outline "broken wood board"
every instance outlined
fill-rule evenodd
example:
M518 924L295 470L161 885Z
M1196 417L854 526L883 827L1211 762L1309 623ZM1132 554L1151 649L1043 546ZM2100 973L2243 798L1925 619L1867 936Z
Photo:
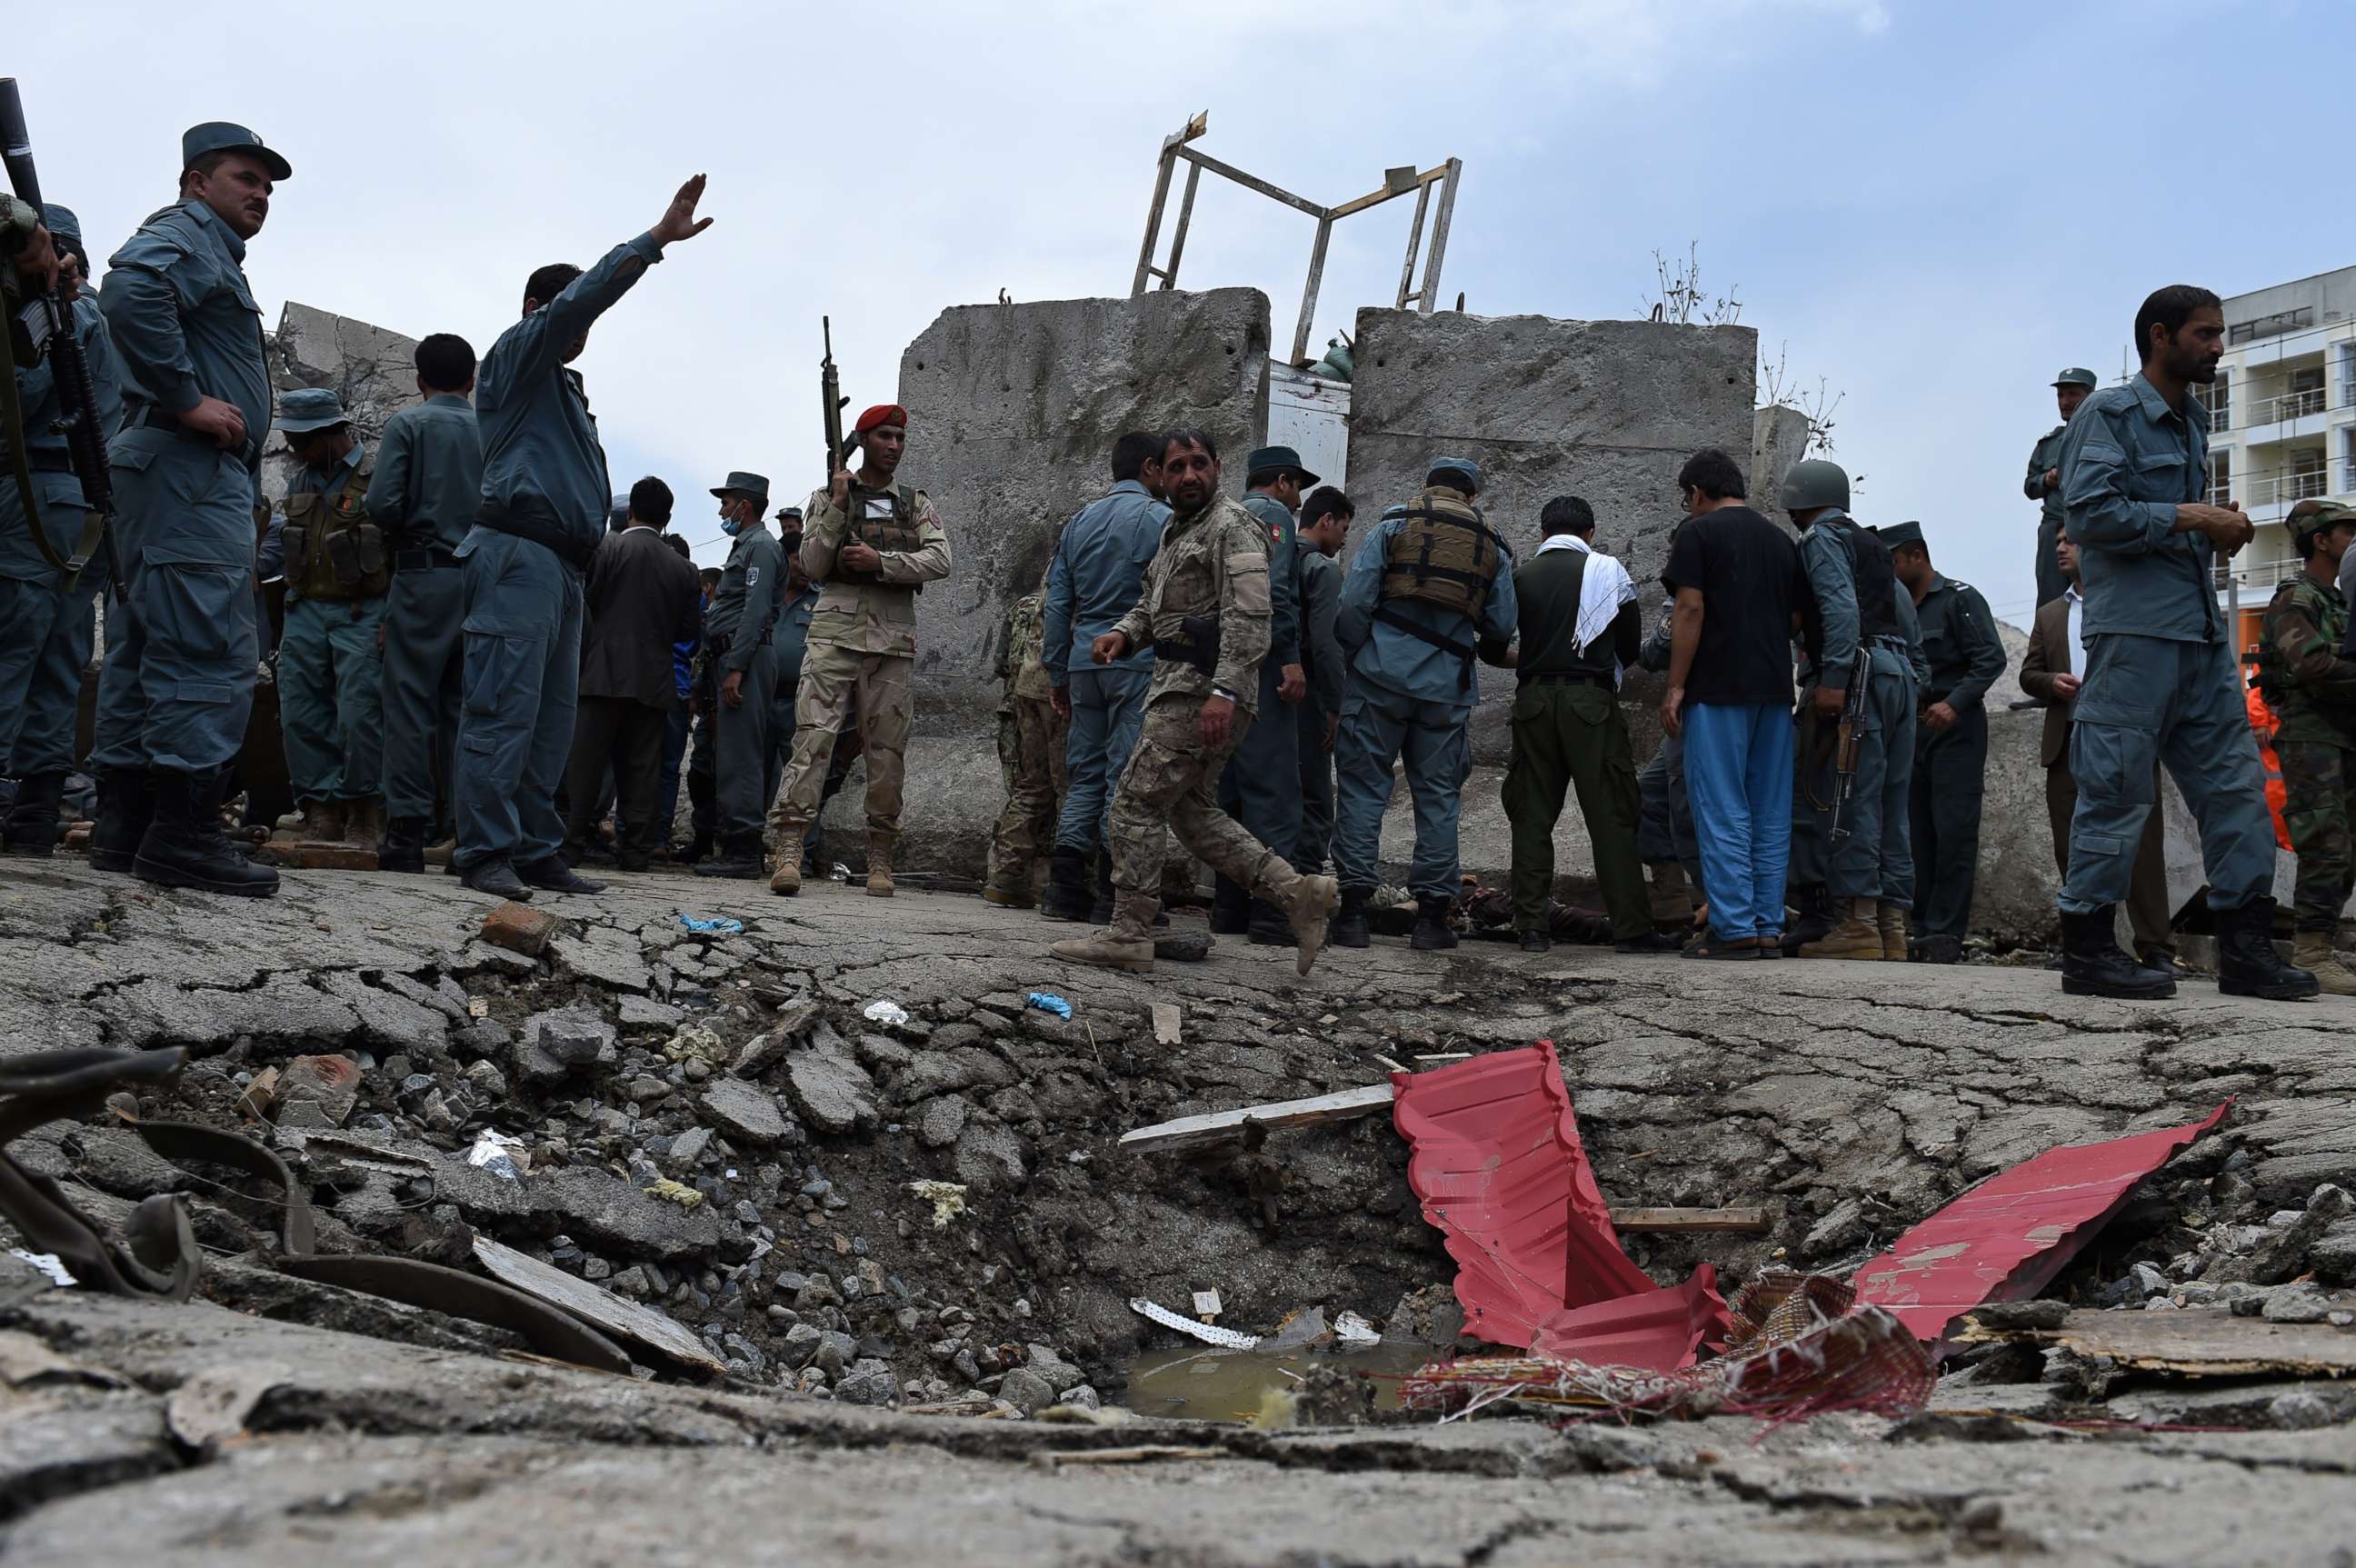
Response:
M380 868L376 850L339 843L273 842L258 847L252 857L264 863L291 869L319 870L374 871Z
M1397 1092L1391 1084L1384 1083L1313 1097L1181 1118L1132 1131L1121 1136L1118 1147L1130 1153L1212 1145L1237 1137L1247 1122L1255 1121L1272 1130L1312 1125L1359 1118L1390 1108Z
M713 1373L723 1369L723 1365L696 1336L663 1312L630 1300L478 1234L474 1242L475 1256L497 1280L558 1308L608 1334L653 1349L680 1363Z
M2047 1330L1989 1329L1969 1322L1954 1337L1965 1344L2004 1341L2071 1348L2083 1355L2108 1357L2120 1368L2201 1378L2232 1378L2285 1374L2300 1377L2342 1377L2356 1372L2356 1333L2322 1324L2276 1324L2213 1308L2166 1311L2076 1311L2058 1328Z
M1767 1209L1751 1206L1716 1208L1634 1208L1612 1213L1612 1221L1616 1230L1663 1233L1719 1232L1762 1233L1772 1228Z

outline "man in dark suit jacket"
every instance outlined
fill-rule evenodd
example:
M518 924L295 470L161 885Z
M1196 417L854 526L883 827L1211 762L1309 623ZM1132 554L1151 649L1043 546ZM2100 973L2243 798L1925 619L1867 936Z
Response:
M2047 795L2058 868L2067 876L2071 826L2079 791L2070 768L2071 715L2086 661L2077 632L2083 601L2075 545L2065 537L2058 542L2057 560L2069 585L2063 594L2039 607L2019 679L2025 693L2046 707L2040 757L2047 771ZM2156 805L2147 817L2133 867L2126 908L2136 955L2147 966L2175 971L2164 853L2163 812Z
M566 776L568 847L577 852L594 830L603 779L609 764L615 779L617 863L622 871L644 871L670 826L659 820L661 750L669 711L675 703L673 645L696 635L701 611L697 570L665 543L661 532L670 520L673 494L660 479L646 477L631 488L626 527L602 539L585 584L586 623L576 721Z

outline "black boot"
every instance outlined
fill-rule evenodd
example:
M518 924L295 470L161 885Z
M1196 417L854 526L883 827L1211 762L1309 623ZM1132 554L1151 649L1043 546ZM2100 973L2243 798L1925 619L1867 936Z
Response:
M580 876L560 854L553 854L541 859L514 867L518 878L531 888L566 894L592 894L604 891L606 884L597 880Z
M1088 921L1108 925L1111 922L1109 911L1098 921L1092 911L1093 899L1087 886L1088 872L1086 855L1079 850L1057 845L1051 854L1047 886L1039 906L1042 917L1051 920L1071 923Z
M495 897L518 902L530 901L533 891L519 877L509 861L505 856L496 856L477 861L455 873L464 886Z
M256 865L225 836L220 822L221 773L218 769L187 772L158 768L151 771L154 816L134 856L133 872L139 879L166 886L185 887L242 897L267 897L278 890L279 877L274 868Z
M89 846L89 864L94 870L131 873L138 849L155 814L154 784L148 770L144 768L103 768L97 777L99 809Z
M2259 896L2235 910L2214 912L2218 948L2218 988L2222 993L2279 1000L2303 999L2317 995L2322 987L2315 973L2286 962L2273 947L2272 928L2276 904L2272 897Z
M1109 926L1115 918L1117 895L1111 879L1111 852L1108 845L1100 848L1096 857L1093 901L1089 918L1094 926ZM1157 908L1154 925L1156 929L1167 929L1167 914Z
M1249 905L1248 940L1253 945L1293 947L1297 942L1289 917L1274 904L1254 898Z
M417 817L393 817L388 819L385 834L379 847L379 870L423 875L425 865L423 855L427 827L424 819Z
M1209 928L1214 934L1241 934L1248 930L1250 921L1250 902L1247 889L1222 875L1216 878Z
M2061 913L2064 993L2130 1000L2151 1000L2174 996L2177 988L2174 977L2139 964L2116 945L2115 934L2115 906L2105 905L2084 914Z
M694 866L695 875L703 876L757 880L766 874L759 833L728 835L716 856L704 859Z
M1827 888L1822 885L1812 885L1796 889L1796 918L1780 940L1782 950L1787 954L1795 954L1801 946L1825 937L1840 922L1844 910L1837 909Z
M685 865L695 865L711 854L714 846L715 833L711 828L696 828L688 845L676 855L677 862Z
M61 835L60 810L66 776L62 771L28 774L20 779L17 794L0 832L0 854L30 856L50 856Z
M1365 949L1370 945L1370 930L1367 918L1368 890L1362 888L1343 888L1340 893L1339 904L1329 924L1328 945L1339 948Z
M1418 912L1410 935L1410 947L1417 950L1440 950L1452 949L1458 945L1458 938L1448 924L1448 916L1452 901L1445 897L1420 895L1418 899Z

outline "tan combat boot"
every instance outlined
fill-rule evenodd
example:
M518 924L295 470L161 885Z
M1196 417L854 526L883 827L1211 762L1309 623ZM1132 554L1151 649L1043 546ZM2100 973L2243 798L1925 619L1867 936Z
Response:
M769 883L770 892L779 896L797 896L801 886L799 862L807 823L782 822L777 825L775 837L776 847L770 852L772 873Z
M378 851L385 831L384 803L381 797L369 797L347 802L347 829L343 842L348 846L373 854Z
M1885 952L1875 900L1854 898L1849 901L1849 913L1822 937L1799 946L1796 956L1804 959L1856 959L1879 961Z
M1151 972L1154 968L1154 942L1151 925L1160 909L1159 900L1149 895L1124 893L1117 894L1113 926L1056 942L1050 947L1051 955L1068 961L1139 972Z
M1883 900L1878 906L1878 926L1881 947L1880 956L1884 961L1907 961L1909 956L1905 909Z
M892 868L892 860L895 836L870 832L868 838L868 862L866 890L870 897L887 897L894 896L894 890Z
M2296 935L2292 965L2313 972L2325 993L2356 996L2356 972L2342 961L2334 948L2328 933L2300 930Z
M1684 926L1689 921L1693 911L1690 886L1680 863L1673 859L1649 863L1651 916L1657 926Z
M1296 942L1296 972L1304 976L1310 972L1329 932L1331 916L1338 902L1338 882L1331 875L1297 876L1284 906Z
M347 831L346 803L337 800L312 800L302 803L300 812L278 819L279 833L274 835L284 842L333 843L344 840Z

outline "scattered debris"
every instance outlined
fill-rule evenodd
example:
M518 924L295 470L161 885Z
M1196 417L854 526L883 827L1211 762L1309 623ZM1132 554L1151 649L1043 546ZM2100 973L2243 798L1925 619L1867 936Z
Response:
M210 1457L225 1444L245 1434L246 1423L262 1400L273 1390L297 1380L292 1369L273 1363L205 1368L173 1390L166 1402L165 1420L171 1435L184 1446Z
M1051 1013L1067 1021L1073 1016L1072 1004L1063 997L1050 993L1034 991L1028 993L1025 1003L1029 1007Z
M512 1181L521 1181L530 1167L530 1155L524 1141L487 1128L478 1133L466 1156L466 1163L495 1176Z
M1127 1465L1165 1460L1197 1460L1230 1457L1226 1448L1212 1446L1149 1445L1133 1447L1070 1451L1044 1451L1032 1454L1031 1462L1041 1468L1054 1470L1071 1466Z
M1722 1345L1728 1331L1728 1308L1716 1288L1715 1268L1703 1262L1683 1287L1666 1287L1558 1311L1537 1323L1530 1348L1556 1359L1668 1372L1692 1365L1703 1344Z
M704 918L691 915L681 910L679 915L680 923L688 931L701 934L742 934L745 929L743 920L731 917Z
M1205 1323L1212 1323L1222 1314L1223 1306L1220 1293L1215 1289L1194 1291L1192 1296L1194 1309L1199 1320Z
M305 1129L339 1128L349 1116L358 1100L362 1074L358 1065L344 1056L310 1055L296 1057L276 1077L273 1121L283 1126Z
M2190 1309L2167 1312L2075 1312L2057 1327L2008 1327L1982 1323L1976 1315L1955 1337L1962 1343L2017 1342L2048 1349L2061 1348L2083 1357L2107 1358L2117 1369L2208 1379L2277 1376L2341 1378L2356 1372L2356 1336L2324 1323L2278 1323L2216 1309Z
M32 1251L23 1248L9 1248L8 1255L28 1265L45 1275L56 1285L61 1288L70 1288L77 1284L77 1278L56 1254Z
M1614 1229L1622 1232L1688 1233L1708 1232L1765 1233L1772 1228L1769 1210L1756 1206L1717 1208L1659 1208L1616 1210L1610 1217Z
M1901 1236L1888 1251L1863 1266L1854 1278L1862 1303L1885 1306L1926 1342L1944 1339L1955 1320L1987 1301L2033 1298L2124 1203L2134 1186L2182 1148L2217 1125L2233 1103L2229 1099L2199 1122L2096 1144L2050 1150L1995 1176Z
M1398 1092L1392 1084L1387 1083L1308 1098L1182 1118L1131 1131L1121 1137L1118 1147L1130 1153L1215 1145L1239 1136L1248 1122L1258 1122L1269 1128L1290 1128L1359 1118L1390 1107Z
M723 1369L722 1362L696 1337L666 1314L586 1282L487 1237L477 1236L473 1244L474 1256L490 1274L504 1283L581 1318L615 1338L648 1347L685 1366L714 1374Z
M965 1199L968 1188L965 1185L926 1179L906 1183L906 1189L918 1198L933 1206L932 1224L935 1230L946 1229L951 1220L966 1212Z
M561 928L561 923L553 914L509 900L495 907L485 918L479 933L485 942L533 958L541 957Z
M1260 1337L1194 1321L1142 1297L1137 1297L1130 1302L1132 1311L1156 1323L1220 1348L1239 1350L1254 1348L1261 1343Z
M1354 1348L1369 1348L1380 1344L1382 1337L1367 1319L1356 1312L1346 1310L1339 1314L1333 1321L1333 1327L1337 1339L1345 1346Z
M272 1067L256 1073L236 1100L237 1112L247 1121L257 1122L266 1119L274 1102L279 1074L278 1069Z
M658 1177L645 1184L644 1190L651 1197L688 1209L695 1208L704 1201L702 1194L695 1188L668 1178Z
M1448 1251L1460 1266L1454 1290L1465 1308L1467 1331L1494 1343L1527 1348L1542 1321L1558 1310L1654 1292L1659 1287L1622 1252L1581 1144L1554 1044L1543 1041L1524 1049L1494 1052L1446 1069L1398 1079L1394 1122L1411 1148L1408 1177L1427 1221L1446 1233Z
M1153 1036L1156 1045L1174 1047L1182 1043L1182 1010L1178 1004L1170 1003L1156 1003L1151 1004L1151 1015Z
M911 1017L905 1009L895 1003L882 998L869 1004L862 1011L862 1016L870 1022L881 1024L888 1027L900 1027L909 1023Z

